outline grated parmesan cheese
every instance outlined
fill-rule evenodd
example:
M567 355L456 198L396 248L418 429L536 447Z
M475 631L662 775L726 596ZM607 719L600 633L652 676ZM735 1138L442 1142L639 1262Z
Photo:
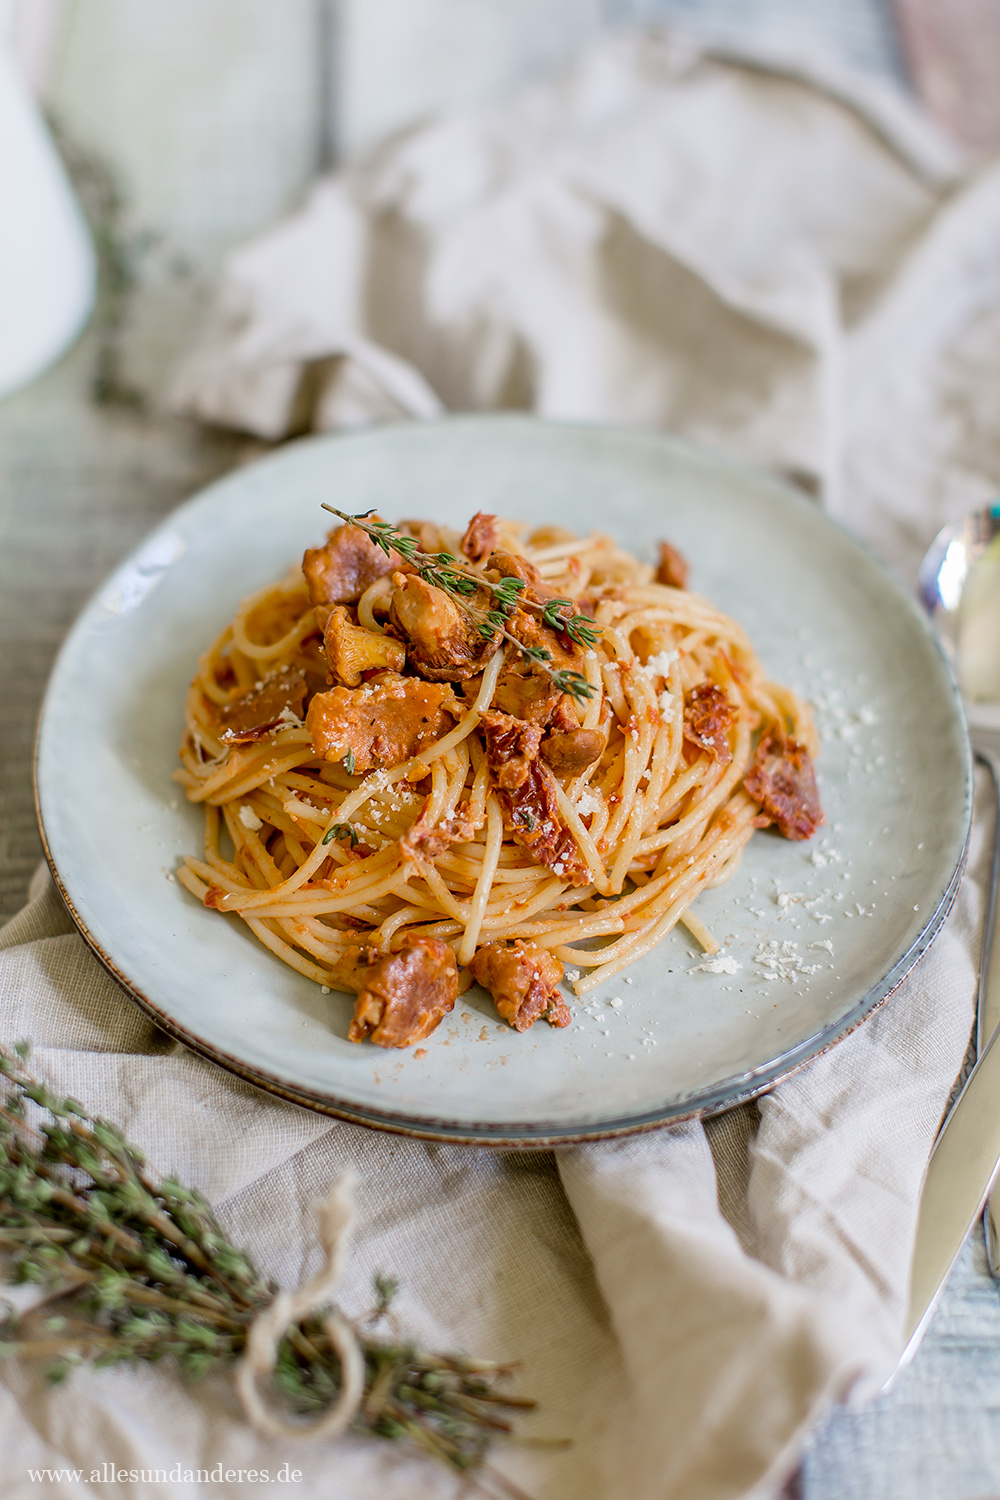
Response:
M720 952L712 956L701 963L690 968L687 973L705 972L715 974L721 974L734 975L742 969L742 964L738 962L734 956Z
M811 975L822 969L820 964L806 965L798 952L798 945L794 941L786 940L780 943L773 939L765 943L760 944L752 962L763 971L762 977L766 980L777 979L788 982L801 975Z
M677 660L679 653L677 649L669 652L664 649L650 658L645 664L638 667L637 671L651 681L657 677L661 677L665 681L669 674L669 670L673 662Z
M249 805L242 805L239 811L239 820L245 828L255 831L260 829L263 825L262 821L255 813Z

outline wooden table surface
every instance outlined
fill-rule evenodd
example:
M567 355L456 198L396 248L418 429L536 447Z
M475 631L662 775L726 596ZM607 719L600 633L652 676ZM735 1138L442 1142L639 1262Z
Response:
M234 434L208 431L167 415L161 400L167 372L195 323L222 253L294 204L334 140L357 145L399 122L402 0L216 0L207 9L200 0L80 0L66 7L61 45L49 64L51 97L84 190L113 249L100 313L78 345L48 374L0 406L0 915L17 910L40 855L31 788L31 752L36 715L54 653L83 602L115 564L169 510L215 476L261 450ZM924 1345L892 1393L856 1410L837 1412L816 1434L791 1493L808 1500L979 1500L1000 1495L1000 1292L987 1275L981 1237L971 1237ZM480 95L496 91L541 62L559 58L608 21L671 16L718 31L780 38L791 28L859 66L898 75L899 59L884 8L875 0L530 0L407 0L406 24L444 25L464 3L466 46L485 36L492 55L457 68L455 58L427 62L428 75L410 79L407 110L437 98L457 103L474 73ZM495 24L501 13L513 28L498 47ZM379 14L394 42L378 52ZM315 54L334 48L321 67Z

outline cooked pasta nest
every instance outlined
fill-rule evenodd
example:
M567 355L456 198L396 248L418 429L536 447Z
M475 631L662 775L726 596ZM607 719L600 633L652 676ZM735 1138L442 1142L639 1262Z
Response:
M269 684L302 676L310 704L333 688L322 628L331 606L316 606L300 567L246 600L202 658L188 696L179 781L205 809L205 850L185 861L178 878L203 903L238 915L265 946L299 973L330 989L345 988L345 963L362 948L366 960L413 950L416 938L432 938L453 952L460 990L469 984L476 953L491 946L534 958L547 953L549 978L565 964L578 972L571 989L581 997L647 954L680 921L710 953L718 946L691 909L699 893L729 879L757 825L775 819L760 791L761 747L789 746L807 768L818 747L809 707L788 688L769 682L744 630L705 598L656 578L656 570L599 533L579 538L556 526L531 531L514 521L494 520L496 548L477 562L462 557L463 535L426 522L408 526L428 550L449 552L484 579L498 552L530 564L540 593L575 601L597 622L598 643L571 651L592 695L568 706L581 729L599 732L604 749L585 768L559 776L546 768L556 818L575 849L576 884L557 859L541 860L517 825L516 792L506 791L481 716L495 713L499 684L540 671L502 641L474 674L446 688L454 699L448 731L398 763L360 770L351 754L331 758L298 713L287 711L258 738L233 743L224 726L227 713ZM386 611L400 573L383 575L343 609L343 623L391 641L399 635ZM712 742L692 730L693 704L727 704L728 721ZM418 677L410 652L401 678ZM744 784L755 765L755 796Z

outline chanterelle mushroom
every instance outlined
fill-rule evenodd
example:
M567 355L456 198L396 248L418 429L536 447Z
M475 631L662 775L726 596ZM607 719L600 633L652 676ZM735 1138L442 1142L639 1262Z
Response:
M395 638L369 630L352 622L347 610L339 605L332 610L325 630L324 643L327 659L332 673L337 680L349 687L357 687L367 671L389 669L402 673L406 657L405 646Z
M394 588L390 618L393 626L408 641L411 664L425 677L435 681L462 681L479 673L501 639L499 630L484 638L466 608L461 607L442 590L427 583L416 575L396 573L393 577ZM481 616L491 607L488 591L479 591L484 597L468 601Z

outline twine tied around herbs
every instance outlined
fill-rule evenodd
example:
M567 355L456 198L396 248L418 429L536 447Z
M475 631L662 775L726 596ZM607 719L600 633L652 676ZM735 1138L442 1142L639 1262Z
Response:
M331 1304L341 1274L349 1240L357 1218L354 1193L359 1177L350 1167L336 1180L327 1197L314 1205L325 1262L317 1274L297 1291L280 1290L272 1301L256 1316L247 1336L246 1351L235 1372L235 1384L246 1415L257 1430L266 1436L286 1438L336 1437L349 1427L360 1407L365 1387L365 1360L353 1328ZM275 1412L262 1397L259 1383L270 1378L276 1366L280 1342L290 1327L313 1314L321 1314L321 1322L341 1365L341 1389L337 1400L319 1421L308 1423L287 1421Z
M346 1172L316 1207L325 1265L297 1292L275 1292L248 1254L231 1243L204 1196L175 1178L159 1175L116 1126L36 1077L27 1067L28 1042L9 1052L0 1043L0 1282L36 1284L42 1299L26 1312L0 1308L0 1357L44 1358L48 1380L58 1384L80 1366L133 1365L168 1358L192 1381L222 1367L233 1375L249 1423L264 1435L290 1438L336 1436L348 1429L382 1440L404 1440L454 1471L495 1476L484 1464L492 1438L513 1430L509 1417L536 1404L498 1389L515 1367L453 1353L440 1354L374 1336L369 1327L384 1315L398 1285L391 1276L375 1276L376 1308L355 1326L336 1312L334 1298L355 1216L353 1171ZM319 1418L295 1418L322 1405Z

